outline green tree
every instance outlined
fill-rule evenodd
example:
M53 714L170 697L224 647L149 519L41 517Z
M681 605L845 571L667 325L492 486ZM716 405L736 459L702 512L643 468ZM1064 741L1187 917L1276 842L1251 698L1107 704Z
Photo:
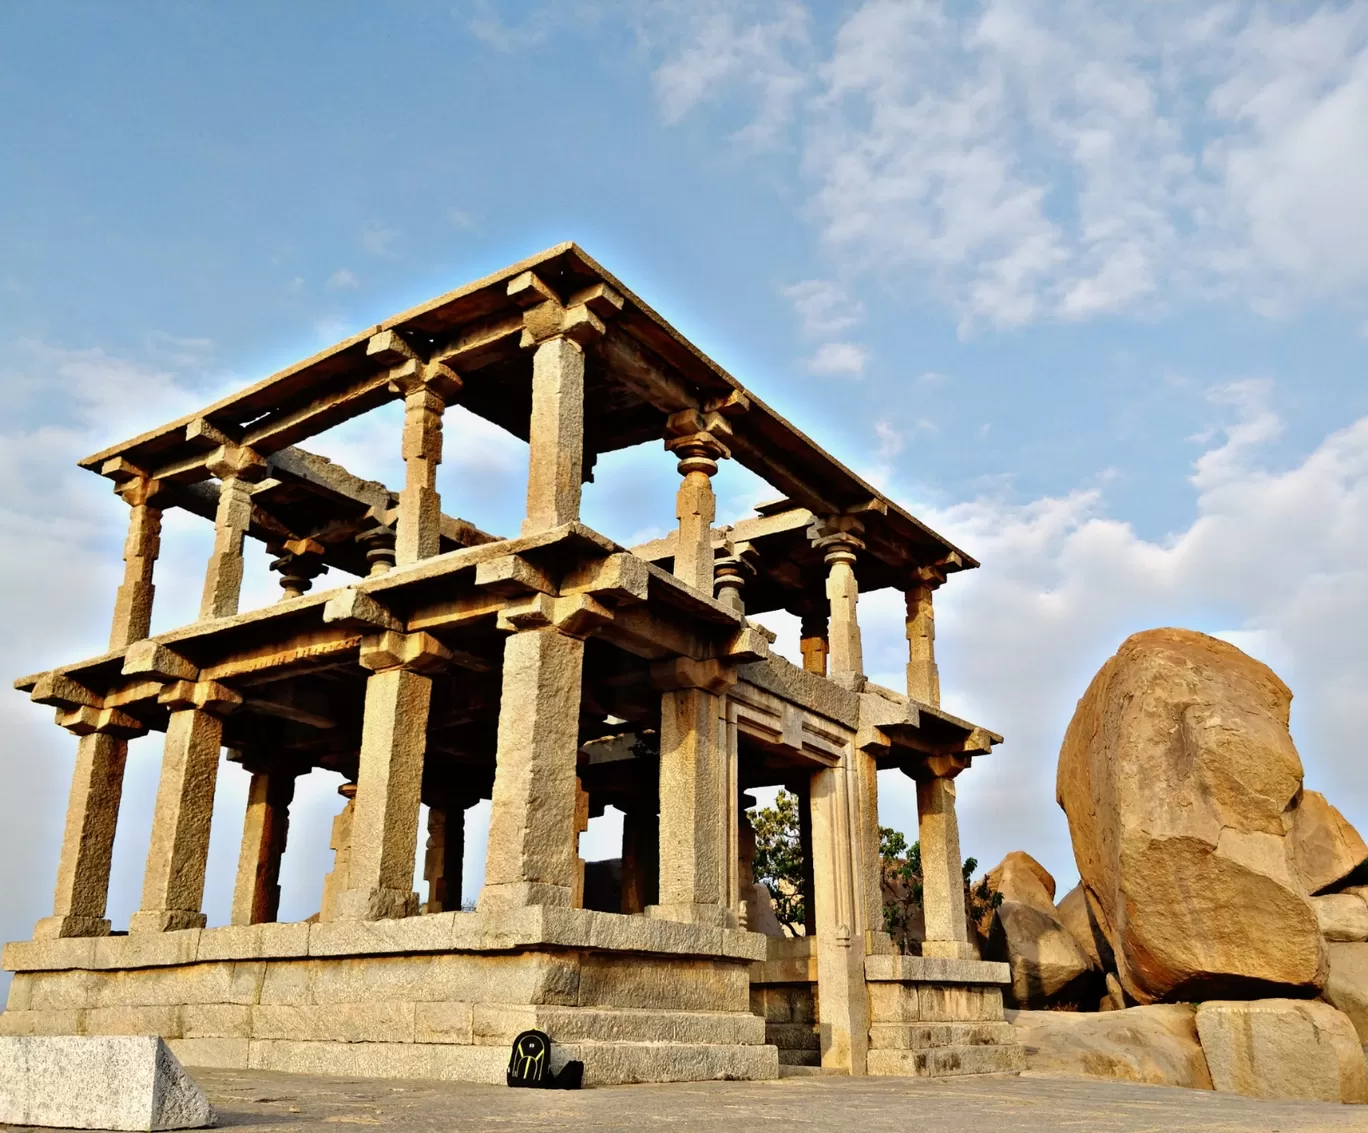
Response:
M889 827L880 827L881 879L883 883L885 930L896 939L904 942L915 912L922 908L924 896L922 860L919 841L908 844L902 832ZM976 925L981 925L1002 902L1002 894L989 886L986 876L974 885L972 876L979 862L971 856L963 861L962 872L968 918Z
M803 885L804 864L799 829L798 800L793 794L780 789L773 807L752 809L748 813L755 831L756 843L753 871L755 881L763 885L771 896L778 920L791 935L798 935L805 922L806 913Z

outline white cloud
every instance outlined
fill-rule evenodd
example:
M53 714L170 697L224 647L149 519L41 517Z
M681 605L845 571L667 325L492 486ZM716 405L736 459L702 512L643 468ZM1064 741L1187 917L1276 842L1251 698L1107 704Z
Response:
M397 229L381 226L372 226L361 233L361 242L364 249L372 255L382 258L392 258L396 256L395 244L401 234Z
M1070 885L1075 877L1065 821L1054 801L1054 772L1059 744L1075 703L1096 670L1130 632L1162 625L1184 625L1217 634L1271 664L1294 691L1293 727L1311 788L1324 790L1360 830L1368 831L1368 771L1361 738L1368 728L1368 494L1368 417L1332 434L1294 468L1273 469L1265 445L1279 425L1262 400L1264 387L1248 384L1215 391L1214 409L1225 417L1212 446L1193 463L1196 517L1189 527L1159 542L1141 538L1130 525L1108 515L1104 493L1094 489L1017 504L988 496L922 514L922 518L983 561L982 569L952 578L938 595L938 640L946 707L1002 732L1008 741L960 779L965 849L990 865L1014 847L1030 850ZM867 665L878 680L897 685L905 648L897 596L886 592L861 601ZM895 777L884 784L883 821L914 829L915 797Z
M858 377L862 375L869 358L869 351L863 346L848 342L828 342L819 347L807 362L808 369L814 374L828 376Z
M671 43L683 42L655 72L655 90L665 121L675 123L696 108L720 100L731 83L745 88L757 101L751 122L733 136L756 147L773 144L790 118L794 100L809 80L789 55L801 51L807 42L809 19L806 8L795 0L744 2L706 0L686 5L665 5L654 14L668 26Z
M814 338L831 336L859 323L864 317L863 305L850 297L843 285L827 280L808 279L785 287L782 292L792 303L799 317L801 330L804 336Z
M360 281L354 272L346 268L337 268L324 284L330 290L356 289L360 287Z
M740 88L765 87L753 128L773 141L792 118L817 230L844 275L892 275L938 297L956 312L963 330L1154 309L1178 296L1232 296L1270 315L1327 295L1363 307L1368 294L1368 158L1362 124L1368 117L1368 5L1099 5L995 0L960 6L931 0L867 0L842 19L828 42L814 42L808 23L791 3L752 5L747 19L707 9L655 74L667 122Z

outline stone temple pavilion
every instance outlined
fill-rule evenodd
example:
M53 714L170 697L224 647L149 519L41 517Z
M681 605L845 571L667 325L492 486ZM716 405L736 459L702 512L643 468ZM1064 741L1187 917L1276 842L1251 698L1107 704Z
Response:
M954 778L1001 738L941 710L933 641L933 592L975 562L819 448L692 345L576 246L567 243L412 309L205 409L91 456L81 465L109 479L129 509L129 529L108 652L15 682L78 740L52 914L3 953L13 980L0 1031L9 1034L159 1034L188 1066L501 1081L512 1036L534 1025L552 1035L558 1059L582 1058L588 1083L777 1077L781 1066L857 1074L949 1074L1019 1069L1022 1055L1001 1012L1006 966L978 961L966 930ZM445 409L459 404L528 443L527 516L508 538L445 513L436 488ZM667 539L629 550L580 523L580 495L599 454L650 442L678 461L677 527ZM759 933L747 791L780 784L799 796L806 867L807 934L788 938ZM901 955L883 929L876 771L895 768L917 781L927 938L919 955ZM320 913L305 923L278 922L278 873L296 780L319 769L343 779ZM140 906L121 933L104 916L128 741L152 730L166 737ZM180 507L215 524L198 621L149 637L161 516ZM311 436L392 400L403 400L405 483L397 493L298 447ZM230 925L208 928L201 907L215 790L222 751L251 778ZM888 586L906 594L907 693L876 686L863 675L857 596ZM714 526L713 474L729 458L760 475L782 498L727 526ZM492 800L484 885L475 911L460 910L465 808ZM620 869L586 875L578 835L609 804L624 813ZM248 539L265 544L284 593L266 609L238 609ZM802 667L770 652L774 635L749 617L778 609L802 618ZM413 892L421 803L427 806L424 897ZM328 567L347 584L314 592L311 581Z

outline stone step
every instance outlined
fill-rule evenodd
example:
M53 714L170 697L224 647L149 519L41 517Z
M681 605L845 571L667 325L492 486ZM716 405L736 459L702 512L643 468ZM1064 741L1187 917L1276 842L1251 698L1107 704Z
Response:
M780 1066L819 1066L821 1058L820 1050L798 1049L779 1047L778 1052Z
M779 1072L779 1078L811 1077L832 1076L849 1076L847 1070L817 1066L799 1065L786 1065L781 1061Z
M1019 1043L974 1046L946 1046L915 1050L899 1049L873 1049L868 1052L867 1068L869 1075L928 1077L953 1076L975 1074L1012 1074L1025 1070L1025 1050Z
M870 1026L870 1050L920 1050L947 1047L965 1047L1010 1044L1016 1041L1012 1024L1003 1022L921 1023L875 1023Z
M598 1042L627 1042L735 1045L762 1045L768 1041L764 1021L748 1012L694 1012L644 1009L598 1008L540 1005L533 1007L506 1008L507 1018L491 1033L476 1034L478 1043L510 1042L516 1033L533 1027L545 1031L555 1043Z
M576 1044L557 1044L554 1049L556 1066L563 1060L578 1059L585 1063L585 1085L610 1085L647 1082L726 1080L767 1080L779 1077L778 1051L771 1045L728 1045L716 1044L583 1042Z

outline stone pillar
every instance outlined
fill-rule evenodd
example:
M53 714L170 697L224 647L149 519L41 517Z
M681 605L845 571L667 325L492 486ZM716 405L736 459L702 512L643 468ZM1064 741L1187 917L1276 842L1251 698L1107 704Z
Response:
M847 753L839 766L820 770L811 777L810 800L816 939L814 950L817 958L819 1023L822 1066L855 1075L865 1074L868 1044L869 1012L864 977L865 940L858 928L857 893L852 871L851 790Z
M159 493L160 482L139 476L125 481L116 487L116 491L130 506L129 526L123 556L125 567L124 579L117 591L110 638L110 650L118 650L148 636L154 596L153 573L160 546L162 509L152 503Z
M956 789L953 777L960 765L952 763L944 768L927 766L917 782L919 834L923 872L923 904L925 923L924 955L975 960L976 953L968 938L961 855L955 804Z
M814 879L814 862L811 787L810 780L791 785L788 789L795 795L798 811L800 852L802 856L802 890L804 901L804 933L808 936L815 936L817 932L816 903Z
M828 572L826 590L829 606L829 649L828 664L832 677L858 678L864 674L860 629L857 616L858 586L854 570L857 551L863 549L863 526L857 518L850 516L829 516L814 521L809 530L809 535L815 547L824 551Z
M521 346L534 349L532 373L532 403L529 427L529 467L527 511L521 530L525 536L578 520L585 459L584 390L584 347L607 332L603 319L611 318L623 305L622 297L602 283L574 295L563 305L558 293L532 272L525 272L508 283L508 296L524 310Z
M829 648L828 627L829 617L827 609L808 608L802 611L800 625L800 647L804 670L824 676L827 674Z
M443 806L430 806L428 814L428 833L424 865L424 877L428 884L428 896L423 908L423 913L435 913L461 909L465 833L464 826L465 807L455 799L448 799Z
M127 739L106 732L92 731L80 737L72 780L59 863L52 916L40 920L34 930L34 939L108 935L111 925L105 917L112 853L127 755Z
M908 662L906 670L907 695L911 699L934 706L940 706L940 685L938 667L935 660L935 631L933 601L933 592L944 581L945 575L935 568L923 568L917 572L916 581L906 592L906 635L908 642Z
M442 417L447 406L443 398L422 382L413 382L404 392L405 415L402 440L402 452L406 470L405 485L400 495L395 546L396 564L400 566L434 556L440 552L441 501L436 486L437 468L442 458Z
M364 548L368 567L368 577L377 577L386 573L394 567L396 560L396 533L393 526L383 522L377 522L376 525L367 529L356 536L356 542Z
M270 564L270 569L279 573L282 590L280 601L287 601L301 596L312 588L313 580L327 568L323 558L325 548L314 539L298 538L271 544L268 551L277 556Z
M334 852L334 868L325 876L319 916L320 921L327 922L337 919L338 899L348 887L352 841L352 831L355 808L356 784L348 782L338 787L338 793L346 800L342 809L334 818L331 829L330 847Z
M522 534L530 534L578 520L583 478L584 438L584 359L582 346L567 337L554 337L538 345L533 356L532 407L529 431L529 471L526 518L523 523Z
M221 481L215 524L215 540L207 569L200 611L201 620L229 616L238 613L243 571L243 545L251 522L253 484L264 478L267 470L266 462L250 448L234 445L223 445L206 461L206 468Z
M757 574L756 562L758 554L752 544L745 542L727 546L728 553L714 562L714 579L717 599L743 615L745 611L744 590L747 582Z
M337 919L375 920L415 915L419 901L412 889L432 678L427 673L442 666L451 655L436 639L425 633L404 634L391 631L363 638L359 663L372 672L367 681L347 887L337 898Z
M659 860L658 855L658 822L657 805L653 797L643 797L624 811L622 838L622 901L620 911L625 914L641 914L658 899Z
M663 689L660 736L659 899L647 912L659 918L726 927L734 925L735 913L728 905L730 811L737 805L729 790L724 691L735 681L735 672L716 661L700 662L682 659L653 665L652 674L656 686Z
M688 584L711 596L714 583L714 553L712 545L712 524L715 517L715 498L710 479L718 470L717 461L731 454L721 438L729 434L730 426L719 414L685 410L671 416L667 422L665 448L678 456L678 470L683 479L677 494L676 512L678 525L673 574Z
M481 910L531 905L572 905L578 876L577 769L584 641L550 625L540 625L514 631L505 642L495 772L484 887L478 902Z
M205 918L201 908L224 716L242 700L236 693L214 682L177 681L164 687L158 700L170 709L140 908L130 919L129 933L147 933L205 926Z
M296 772L292 769L277 768L272 770L258 769L252 772L231 913L231 924L244 925L273 922L278 918L280 894L279 871L288 836L289 808L295 792Z

